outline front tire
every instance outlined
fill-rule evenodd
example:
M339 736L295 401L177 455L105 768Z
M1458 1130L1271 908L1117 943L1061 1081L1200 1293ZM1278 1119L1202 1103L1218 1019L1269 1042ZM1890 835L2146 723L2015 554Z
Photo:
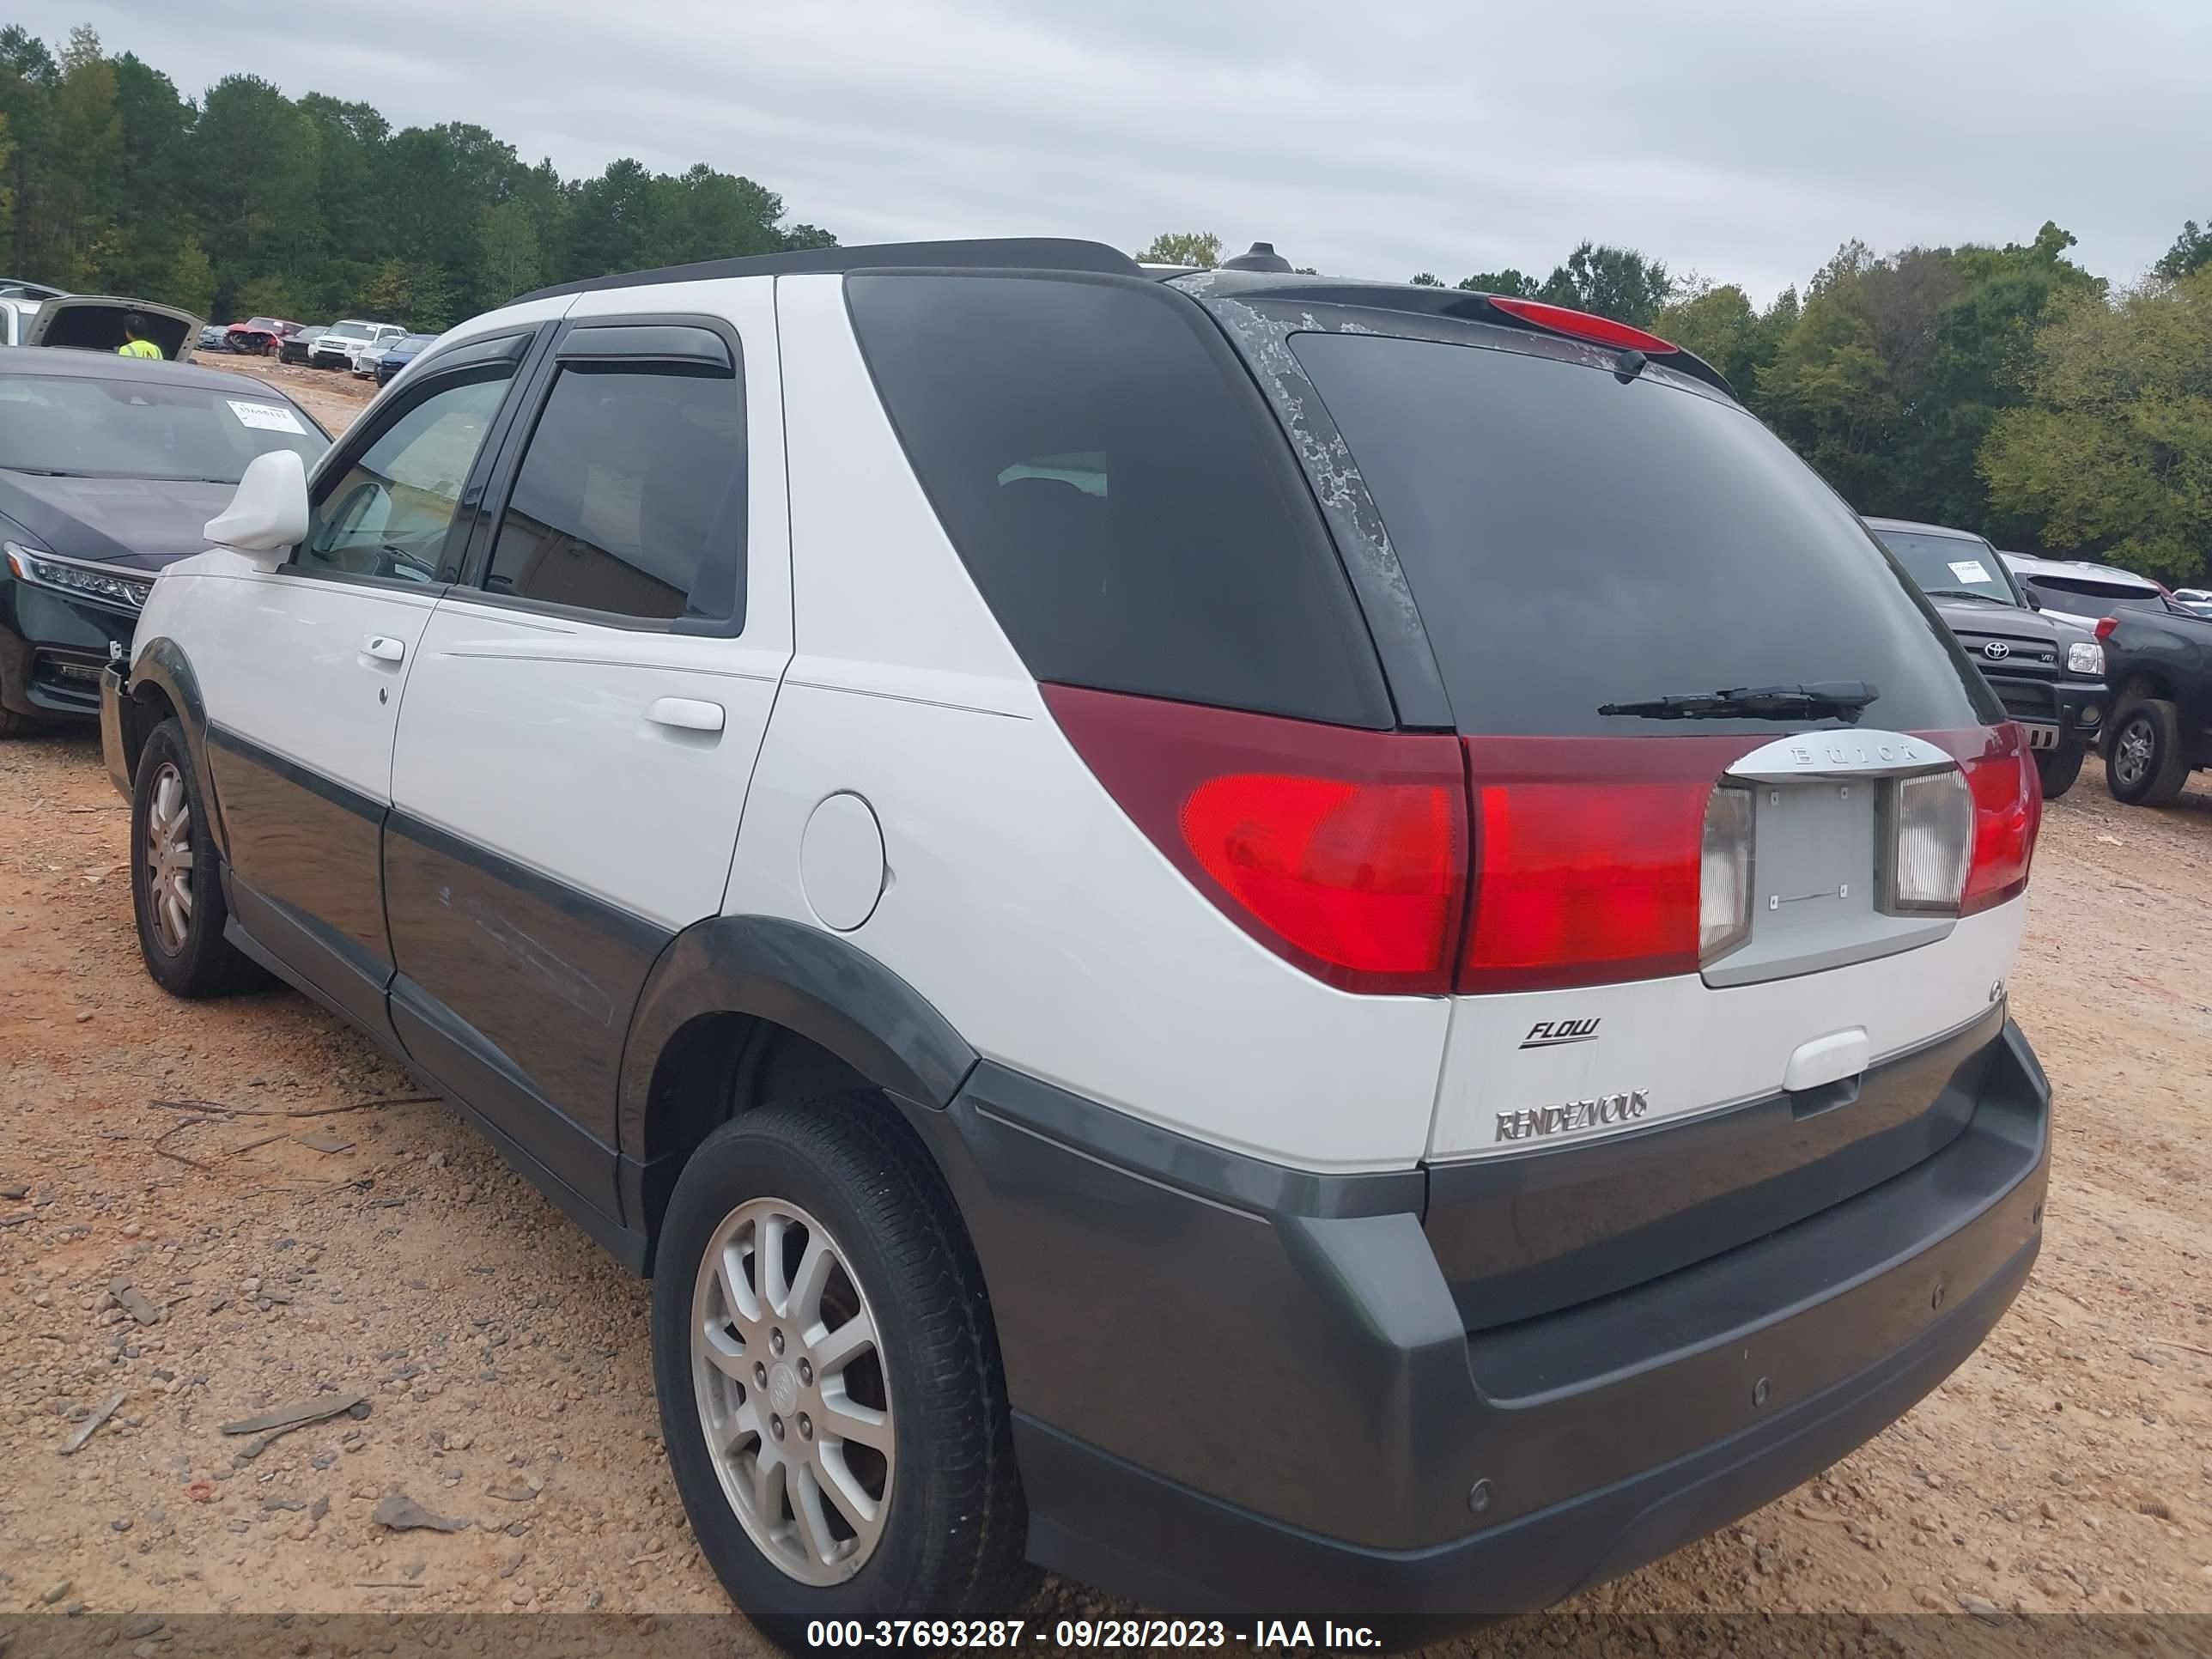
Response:
M702 1144L678 1178L659 1241L653 1290L653 1349L663 1434L672 1469L702 1550L733 1601L771 1640L799 1650L810 1620L994 1617L1017 1607L1033 1581L1023 1555L1026 1528L995 1335L973 1249L926 1152L880 1095L858 1091L758 1108L726 1124Z
M2086 752L2085 746L2078 743L2068 743L2057 748L2035 751L2034 757L2045 801L2055 800L2064 795L2075 783L2081 769Z
M2114 799L2130 805L2160 806L2169 803L2180 794L2190 774L2176 703L2160 699L2140 699L2124 707L2115 720L2106 764L2108 789Z
M131 819L132 900L143 957L149 975L170 994L189 1000L220 996L261 988L269 981L263 970L222 937L228 914L208 813L179 723L173 718L160 724L146 739L134 776Z

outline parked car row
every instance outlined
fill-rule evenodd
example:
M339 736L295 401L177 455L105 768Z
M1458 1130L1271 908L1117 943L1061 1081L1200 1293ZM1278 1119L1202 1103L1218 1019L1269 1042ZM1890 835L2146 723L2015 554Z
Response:
M1910 521L1870 517L1868 526L1929 600L1971 660L2029 738L2045 799L2057 799L2072 787L2109 708L2103 654L2087 625L2046 611L2019 582L2009 562L1986 539L1970 532Z
M305 325L283 319L256 316L240 323L209 325L199 331L202 349L278 357L283 362L323 368L342 368L366 378L376 378L383 354L408 334L398 325L350 319L324 325Z
M2164 805L2179 794L2191 769L2212 765L2212 590L2185 588L2169 592L2161 584L2114 566L1998 552L1984 537L1956 528L1872 517L1865 522L1929 599L1966 654L2030 739L2045 799L2057 799L2070 789L2090 749L2102 752L2109 793L2126 805Z

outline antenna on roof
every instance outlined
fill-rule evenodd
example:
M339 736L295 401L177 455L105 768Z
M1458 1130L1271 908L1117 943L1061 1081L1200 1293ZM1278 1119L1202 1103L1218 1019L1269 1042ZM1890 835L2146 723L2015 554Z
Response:
M1271 242L1255 241L1246 253L1221 261L1221 268L1228 270L1289 273L1293 268L1289 261L1278 254Z

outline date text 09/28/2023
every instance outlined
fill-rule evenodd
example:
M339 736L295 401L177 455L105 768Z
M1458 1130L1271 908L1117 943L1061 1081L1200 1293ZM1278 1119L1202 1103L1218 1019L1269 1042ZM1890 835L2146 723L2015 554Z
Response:
M1051 1650L1243 1648L1253 1651L1314 1648L1353 1651L1379 1650L1382 1639L1370 1626L1303 1620L1260 1620L1245 1627L1218 1620L1108 1619L1061 1619L1048 1626L1020 1620L925 1620L811 1621L806 1633L809 1650L847 1648L992 1649L1038 1648Z

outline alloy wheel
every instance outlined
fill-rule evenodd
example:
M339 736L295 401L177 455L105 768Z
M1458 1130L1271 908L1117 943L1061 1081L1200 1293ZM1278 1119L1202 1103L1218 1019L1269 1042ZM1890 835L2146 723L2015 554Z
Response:
M881 1541L897 1461L886 1366L875 1316L843 1251L818 1220L786 1200L763 1197L741 1205L714 1230L696 1275L690 1344L700 1425L726 1497L755 1546L790 1577L811 1585L836 1584L860 1571Z
M162 763L153 779L146 819L145 849L148 898L157 942L166 953L175 956L184 949L193 911L191 813L181 773L173 763Z
M2124 787L2132 787L2148 775L2152 765L2154 735L2149 720L2139 715L2127 721L2118 734L2112 757L2112 769L2116 777Z

